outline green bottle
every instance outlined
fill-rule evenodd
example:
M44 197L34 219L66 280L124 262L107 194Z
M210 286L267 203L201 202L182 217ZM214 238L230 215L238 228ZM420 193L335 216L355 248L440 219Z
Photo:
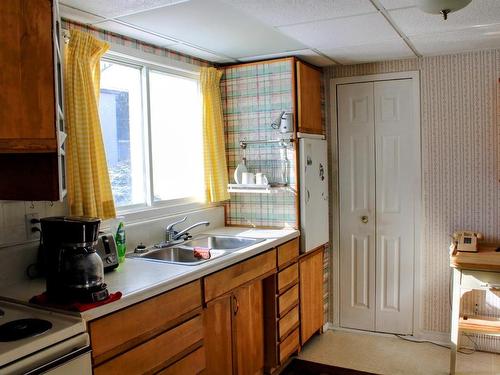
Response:
M120 222L118 226L115 238L119 260L120 263L124 261L125 260L126 248L126 241L124 223Z

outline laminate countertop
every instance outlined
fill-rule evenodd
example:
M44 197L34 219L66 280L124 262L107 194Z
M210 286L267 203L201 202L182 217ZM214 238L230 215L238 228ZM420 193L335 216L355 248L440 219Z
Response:
M123 294L121 299L99 307L79 313L70 313L74 315L79 315L86 321L90 321L167 291L195 280L276 247L299 236L299 230L289 229L271 230L234 227L223 227L202 233L204 234L240 236L254 238L264 238L264 241L198 265L180 265L156 262L132 258L128 258L116 269L105 274L105 282L110 293L119 291ZM32 297L45 291L45 279L36 279L34 280L27 280L0 290L0 299L27 304Z

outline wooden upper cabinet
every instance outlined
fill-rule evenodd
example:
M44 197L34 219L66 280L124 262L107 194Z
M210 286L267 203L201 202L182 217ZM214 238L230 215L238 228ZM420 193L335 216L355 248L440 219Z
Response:
M10 0L0 2L0 21L2 25L0 32L0 115L0 153L25 152L57 152L55 105L53 29L52 0Z
M298 119L297 123L299 132L314 134L324 134L321 113L321 72L318 70L300 61L296 61L297 92L298 114Z
M9 0L0 2L0 69L0 174L2 178L0 185L0 200L40 200L55 201L64 198L66 188L64 179L65 155L63 144L58 138L59 131L64 132L62 94L56 87L62 87L62 72L60 47L54 36L59 28L54 26L60 22L57 10L57 0Z

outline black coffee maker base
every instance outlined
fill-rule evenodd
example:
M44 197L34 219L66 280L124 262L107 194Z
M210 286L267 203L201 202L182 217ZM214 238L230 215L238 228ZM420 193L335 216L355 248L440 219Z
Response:
M109 292L106 287L106 284L101 284L100 286L96 286L91 288L65 288L64 290L52 291L47 290L49 301L53 303L65 303L65 304L78 302L79 303L94 303L103 301L109 298Z

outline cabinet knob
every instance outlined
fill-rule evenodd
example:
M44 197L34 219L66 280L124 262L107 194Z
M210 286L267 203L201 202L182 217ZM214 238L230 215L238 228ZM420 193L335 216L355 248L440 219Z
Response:
M368 216L364 215L365 216L361 216L361 222L365 224L368 223Z

